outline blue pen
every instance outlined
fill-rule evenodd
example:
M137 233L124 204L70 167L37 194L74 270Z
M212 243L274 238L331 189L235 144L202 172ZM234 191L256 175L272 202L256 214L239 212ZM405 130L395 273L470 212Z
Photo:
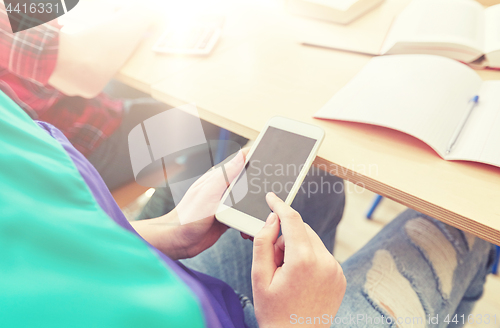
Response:
M451 151L463 129L473 110L476 106L478 102L479 98L478 94L470 100L470 106L467 112L464 116L462 120L457 128L454 133L446 150L446 154L449 154Z

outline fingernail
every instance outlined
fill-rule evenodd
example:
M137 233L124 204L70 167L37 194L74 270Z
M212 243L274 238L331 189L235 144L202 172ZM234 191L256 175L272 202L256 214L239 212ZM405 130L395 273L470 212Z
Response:
M270 213L270 214L267 219L265 225L265 226L269 226L273 225L276 220L276 214L274 213Z

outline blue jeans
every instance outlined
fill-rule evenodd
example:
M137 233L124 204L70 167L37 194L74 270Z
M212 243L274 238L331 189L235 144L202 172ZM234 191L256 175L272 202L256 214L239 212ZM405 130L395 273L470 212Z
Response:
M360 250L342 265L347 281L347 290L340 308L335 317L328 313L319 319L330 322L331 326L356 327L460 327L467 322L493 322L495 313L483 314L481 318L468 316L474 304L482 295L484 282L494 259L494 246L480 239L412 210L407 210L401 214ZM244 310L246 323L250 327L258 327L253 310L250 272L252 259L252 242L242 239L236 230L228 230L214 246L194 258L183 260L184 264L193 269L203 272L227 282L241 295L240 300ZM333 218L321 215L325 207L334 207L335 203L325 202L321 205L318 197L317 206L308 208L304 218L316 231L320 236L329 235L331 227L324 222ZM301 322L306 323L308 318L296 318L291 312L291 322L301 326ZM500 317L496 317L498 325Z

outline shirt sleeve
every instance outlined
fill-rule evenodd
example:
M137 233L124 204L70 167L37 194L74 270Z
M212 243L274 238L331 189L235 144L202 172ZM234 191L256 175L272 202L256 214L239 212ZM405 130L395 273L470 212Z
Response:
M0 67L22 78L39 85L46 85L56 66L59 43L59 33L61 26L54 20L48 23L15 33L12 32L8 16L3 2L0 0Z

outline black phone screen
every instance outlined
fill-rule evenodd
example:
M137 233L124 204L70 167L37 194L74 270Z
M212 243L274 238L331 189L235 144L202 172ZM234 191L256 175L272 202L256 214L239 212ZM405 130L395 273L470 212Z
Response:
M252 156L246 165L245 170L238 178L237 182L224 202L224 204L261 220L265 221L271 211L265 200L265 195L269 192L273 192L282 199L286 199L316 142L315 139L269 126L263 136Z

